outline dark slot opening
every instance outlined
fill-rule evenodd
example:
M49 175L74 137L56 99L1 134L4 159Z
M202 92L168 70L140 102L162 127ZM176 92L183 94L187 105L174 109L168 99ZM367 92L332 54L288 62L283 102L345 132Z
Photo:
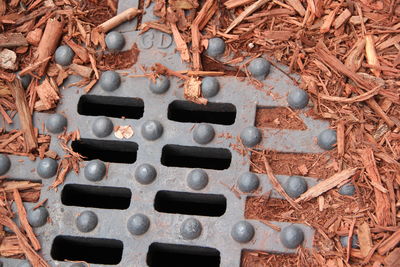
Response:
M103 116L119 118L139 119L143 117L144 109L144 104L143 100L139 98L117 97L108 96L88 95L84 95L80 97L78 104L78 113L82 115L99 116Z
M162 152L161 163L165 166L179 167L212 169L219 170L223 170L229 168L231 161L232 156L230 151L228 149L218 148L195 147L189 146L169 145L163 146Z
M130 205L132 193L128 188L113 187L95 186L75 184L68 184L63 187L61 196L61 200L64 205L70 206L91 207L95 208L112 209L118 209L120 210L127 209Z
M211 194L187 193L188 192L160 191L156 195L154 203L154 208L159 212L167 213L193 215L197 215L213 217L220 217L225 213L226 209L226 199L223 195Z
M157 243L152 243L149 248L147 256L147 264L151 267L185 267L189 266L194 267L220 267L220 252L214 248L194 246L182 245L171 244Z
M97 159L101 160L105 162L124 163L135 163L137 156L138 145L134 142L120 141L101 140L91 139L85 139L81 138L83 139L73 141L71 145L74 152L76 152L85 157L84 160L90 160Z
M54 240L52 246L51 255L54 260L63 261L67 260L70 261L83 261L94 264L103 264L116 265L122 260L123 244L121 241L112 239L90 238L67 236L57 236Z
M210 103L210 102L206 105L197 104L189 101L176 100L171 103L168 108L168 119L175 121L182 122L187 122L200 123L204 122L209 123L227 125L231 125L235 122L236 114L236 108L233 104L227 103Z

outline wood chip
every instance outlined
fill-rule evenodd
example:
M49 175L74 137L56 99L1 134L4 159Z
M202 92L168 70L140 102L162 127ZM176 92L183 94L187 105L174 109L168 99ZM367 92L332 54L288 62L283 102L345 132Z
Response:
M286 0L287 3L294 9L303 17L305 16L306 12L306 11L303 6L301 2L298 0Z
M378 249L379 254L383 255L395 247L400 243L400 230L399 230L394 233L382 243L381 244Z
M268 2L270 0L258 0L258 1L254 3L250 6L245 9L235 20L231 22L231 23L228 27L224 33L226 34L228 33L240 23L241 23L244 18L250 15L255 11ZM298 0L289 0L291 1L298 2Z
M96 29L98 32L102 32L106 33L112 29L127 21L131 20L137 16L137 15L142 13L142 11L136 8L129 8L124 11L120 13L112 18L99 25Z
M4 34L0 34L0 47L6 48L10 48L22 46L28 46L28 43L26 39L22 33L2 33Z
M304 201L307 201L314 198L331 189L341 184L343 184L349 181L350 181L351 176L353 176L358 168L349 168L351 169L346 169L332 176L327 179L320 182L316 185L312 187L309 189L298 198L294 201L297 203Z
M391 221L390 203L388 194L382 192L374 186L374 188L376 205L375 210L377 219L379 224L383 226L387 226L391 224L392 219ZM383 185L376 164L375 158L373 152L371 148L365 148L360 154L361 158L366 169L367 174L371 181L380 186L383 187Z
M20 121L20 126L24 134L25 144L26 142L27 153L37 148L38 144L37 143L36 135L34 129L32 120L32 116L30 112L28 104L26 100L25 91L23 88L19 79L16 79L12 82L6 82L11 91L14 97Z
M366 257L369 253L373 246L372 240L371 233L369 226L367 222L363 222L358 228L358 237L361 253L363 257Z
M376 51L375 46L374 40L372 35L366 35L365 38L366 43L365 47L366 51L366 57L369 65L375 66L379 67L380 65L377 55ZM380 77L380 70L376 68L371 68L371 70L374 74L376 77Z
M349 20L352 14L351 13L349 10L349 9L346 8L335 20L333 24L334 28L337 29L339 28Z
M40 250L41 246L33 231L33 230L29 223L27 218L27 214L25 209L20 195L18 189L14 188L13 193L14 198L18 211L19 220L20 220L22 226L27 234L28 239L31 241L32 245L35 250Z

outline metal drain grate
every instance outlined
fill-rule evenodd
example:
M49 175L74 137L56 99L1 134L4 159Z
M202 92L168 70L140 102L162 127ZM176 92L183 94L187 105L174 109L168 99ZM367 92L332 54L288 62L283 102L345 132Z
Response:
M300 230L304 235L303 247L312 247L313 229L306 225L277 222L272 222L282 228L287 238L282 241L280 233L255 220L244 220L245 197L261 195L273 189L266 174L250 175L250 163L230 146L237 143L236 137L241 135L246 138L253 133L257 108L288 106L287 97L288 93L297 91L291 80L275 68L271 68L270 72L264 81L264 90L256 89L245 81L230 77L218 77L219 90L206 106L194 104L184 99L180 81L175 78L169 78L169 85L161 95L151 87L147 78L129 78L120 71L121 85L114 91L103 90L99 82L88 95L82 95L81 89L73 88L62 90L62 101L57 108L57 113L66 117L68 122L67 131L80 130L81 139L72 143L72 148L87 158L79 174L69 173L64 184L59 187L59 193L48 189L55 178L43 179L37 170L39 161L33 162L27 158L16 156L8 156L11 161L11 167L5 175L13 179L24 179L42 182L43 187L39 201L48 198L46 206L51 222L34 228L43 247L41 253L52 266L80 266L67 261L85 261L94 266L112 265L121 266L240 266L242 250L259 250L274 253L295 253L295 248L290 241ZM152 30L141 35L131 30L136 21L119 26L118 30L124 33L126 41L125 48L129 48L134 42L139 45L140 52L138 64L150 66L158 62L174 70L188 69L180 60L170 35ZM315 138L328 127L328 123L312 119L300 111L300 119L307 125L307 130L296 130L263 128L259 147L283 152L302 153L320 153L324 151L315 143ZM134 132L132 138L121 140L114 135L113 127L130 125ZM35 113L34 126L40 129L53 114ZM137 1L125 0L120 2L119 11L138 5ZM56 134L52 134L51 149L62 155ZM25 261L13 259L1 259L5 266L17 266ZM142 22L154 20L151 5L143 17ZM285 184L290 177L277 174L278 181ZM303 177L309 187L314 185L317 180ZM35 203L26 203L27 210L30 214ZM77 82L77 77L69 77L66 83ZM235 190L243 191L240 198L235 194ZM273 192L271 197L282 198L279 194ZM40 218L48 218L44 211ZM18 121L12 126L18 128Z

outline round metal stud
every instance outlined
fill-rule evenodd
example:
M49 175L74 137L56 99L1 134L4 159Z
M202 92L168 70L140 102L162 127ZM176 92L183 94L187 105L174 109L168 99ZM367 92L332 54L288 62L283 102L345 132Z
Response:
M21 76L18 74L17 77L19 78L24 89L27 89L31 82L32 78L32 76L28 74Z
M218 80L214 77L206 77L202 79L201 87L202 95L203 97L210 98L218 94L220 87Z
M257 58L250 62L250 63L248 68L253 77L254 77L258 80L263 80L269 74L271 65L266 59L262 58Z
M109 118L105 117L99 117L93 122L92 127L92 131L94 135L100 138L103 138L109 136L113 131L113 127L114 127L112 122Z
M79 231L84 232L84 233L92 231L97 226L98 222L98 218L96 214L94 212L90 211L84 211L77 217L76 221L76 225Z
M294 225L290 225L282 229L280 233L280 239L283 245L289 249L293 249L297 247L303 242L304 238L304 234L302 229Z
M119 74L117 72L113 71L104 71L106 72L102 73L100 80L100 85L103 90L111 92L119 88L121 83L121 79Z
M148 121L147 121L142 125L141 130L142 136L147 140L152 141L157 139L160 138L163 133L163 127L159 121L154 120L150 120Z
M225 43L222 38L217 37L209 39L207 50L207 54L212 57L216 57L222 55L225 51Z
M333 149L337 141L337 138L336 131L331 129L327 129L320 133L318 137L318 144L322 149L329 150Z
M290 107L294 109L301 109L306 107L309 101L309 97L307 93L304 90L298 89L294 90L292 90L288 95L287 100Z
M231 237L236 241L240 243L246 243L250 241L254 236L255 232L254 228L249 222L245 221L238 221L233 227L231 231Z
M304 178L297 176L291 176L286 182L284 186L284 188L286 192L289 196L293 198L297 198L302 194L307 191L308 186Z
M353 184L352 183L348 183L346 184L341 187L340 186L339 192L341 195L352 196L355 194L355 188Z
M5 175L3 174L7 173L11 166L11 162L8 156L4 154L0 154L0 175Z
M358 235L353 235L352 238L352 245L351 243L352 248L356 248L355 249L359 248L359 242ZM342 246L342 247L347 248L348 244L348 236L341 236L340 238L340 242Z
M194 169L188 174L187 179L187 183L190 188L194 190L200 190L206 187L208 183L209 177L208 179L208 175L204 170L200 169Z
M28 212L28 218L29 224L33 227L40 227L46 224L49 215L48 210L44 207L40 207L35 210L32 210Z
M56 174L58 166L58 164L56 160L49 158L45 158L38 163L37 168L37 172L40 177L46 179L52 177Z
M257 175L253 173L249 172L245 172L247 173L243 173L239 178L238 183L238 188L243 192L248 193L256 190L259 186L259 179Z
M55 52L55 62L60 65L65 66L69 65L73 62L72 61L75 54L73 50L67 45L62 45L57 48Z
M151 91L155 94L162 94L166 92L169 88L170 86L170 82L169 78L163 75L158 76L155 81L154 83L151 79L149 87Z
M193 140L199 144L206 144L212 141L215 135L215 133L214 129L211 125L207 124L200 124L194 129L193 134Z
M133 235L141 235L147 232L149 228L150 224L150 220L149 219L146 215L142 214L135 214L129 218L127 226L129 232Z
M202 229L202 227L201 222L194 218L187 218L182 224L180 229L180 233L184 239L192 240L197 238L201 235Z
M142 164L136 168L135 175L136 180L141 184L146 185L147 185L153 182L155 179L157 175L157 171L156 170L152 165L148 164Z
M106 173L106 166L102 161L98 160L92 160L85 166L84 173L85 178L91 181L95 181L94 182L102 180Z
M50 133L57 134L62 132L66 129L67 125L67 120L63 115L56 113L49 116L49 117L46 121L46 128Z
M125 39L123 35L119 32L115 31L111 31L106 35L105 40L108 49L109 49L113 51L118 51L122 50L125 44Z
M241 140L244 146L245 145L247 147L252 147L256 145L260 142L262 138L261 133L259 129L253 126L250 126L244 129L243 129L240 135Z

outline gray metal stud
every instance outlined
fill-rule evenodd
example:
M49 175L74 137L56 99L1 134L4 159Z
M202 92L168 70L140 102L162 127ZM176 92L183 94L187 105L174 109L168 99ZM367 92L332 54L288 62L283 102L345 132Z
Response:
M240 135L241 140L244 146L245 145L247 147L252 147L256 145L261 141L262 137L261 133L259 129L253 126L246 127L248 128L243 129Z
M129 231L132 235L142 235L147 232L150 226L150 221L149 219L146 215L142 214L135 214L129 218L127 227Z
M114 126L112 122L109 118L105 117L99 117L93 122L92 127L92 131L94 135L100 138L103 138L109 136L113 131Z
M294 109L301 109L306 107L309 101L309 97L307 93L303 90L299 89L295 89L290 92L287 99L289 106Z
M143 124L141 128L141 132L144 138L150 141L156 140L156 139L160 138L163 133L163 127L159 121L154 120L150 120L143 123Z
M238 188L243 192L248 193L257 190L257 189L259 186L259 179L257 175L253 173L249 172L245 172L239 177L238 184Z
M4 154L0 154L0 175L5 175L3 174L7 173L11 166L11 162L8 156Z
M49 215L48 211L44 206L40 207L35 210L30 210L28 213L28 218L29 224L33 227L40 227L46 224Z
M259 80L263 80L269 74L271 65L266 59L262 58L256 58L250 62L248 69L250 73L251 73L253 77Z
M231 237L236 241L240 243L246 243L250 241L254 236L255 232L254 227L249 222L245 221L238 221L232 228L231 233Z
M201 87L202 95L202 96L206 98L209 98L213 97L218 94L220 87L218 80L214 77L206 77L202 79Z
M282 229L280 233L280 239L283 245L288 248L293 249L297 247L303 242L304 238L304 234L302 229L294 225L290 225Z
M188 218L183 222L181 226L180 231L181 234L184 239L192 240L198 238L201 234L202 230L202 226L199 220L198 220L194 218Z
M98 218L96 214L94 212L90 211L82 211L84 212L80 213L76 220L76 225L79 231L84 232L84 233L89 232L96 228L96 227L98 223Z
M329 150L333 149L337 141L337 138L336 131L331 129L327 129L325 130L319 134L318 139L318 144L322 149Z
M63 132L66 128L67 126L67 121L66 117L60 114L56 113L51 115L50 115L45 124L46 125L46 129L51 133L56 134Z
M297 198L302 194L307 191L307 184L304 178L297 176L291 176L286 182L284 186L284 188L286 192L289 196L293 198Z
M111 31L106 35L105 40L108 49L109 49L113 51L118 51L122 50L125 44L125 39L123 35L119 32L115 31Z
M72 61L75 54L73 50L67 45L62 45L57 48L55 52L55 62L60 65L65 66L69 65L73 62Z
M151 79L150 82L149 87L151 91L155 94L162 94L166 92L169 88L170 86L170 82L169 78L163 75L161 75L156 78L155 82L154 83Z
M148 164L142 164L136 168L135 175L136 180L141 184L146 185L147 185L153 182L155 179L157 175L157 171L156 170L152 165Z
M348 183L346 184L341 187L340 186L339 193L342 195L353 196L355 193L355 188L353 184L352 183Z
M46 179L52 177L57 173L58 165L57 161L53 159L49 158L45 158L45 159L39 161L38 165L37 166L37 172L40 177Z
M103 90L108 91L110 92L115 90L118 89L121 83L121 79L119 74L117 72L113 71L106 71L101 75L100 80L100 85Z
M207 54L212 57L216 57L222 55L225 51L225 43L222 38L217 37L209 39L207 50Z
M207 124L200 124L196 126L193 132L193 140L199 144L206 144L212 141L215 135L215 133L214 129L211 125Z
M102 180L106 173L106 167L104 163L102 161L98 160L92 160L86 165L84 171L85 178L91 181L98 181Z
M190 188L194 190L200 190L206 187L208 183L208 176L206 172L204 170L200 169L194 169L188 174L187 179L187 183Z

